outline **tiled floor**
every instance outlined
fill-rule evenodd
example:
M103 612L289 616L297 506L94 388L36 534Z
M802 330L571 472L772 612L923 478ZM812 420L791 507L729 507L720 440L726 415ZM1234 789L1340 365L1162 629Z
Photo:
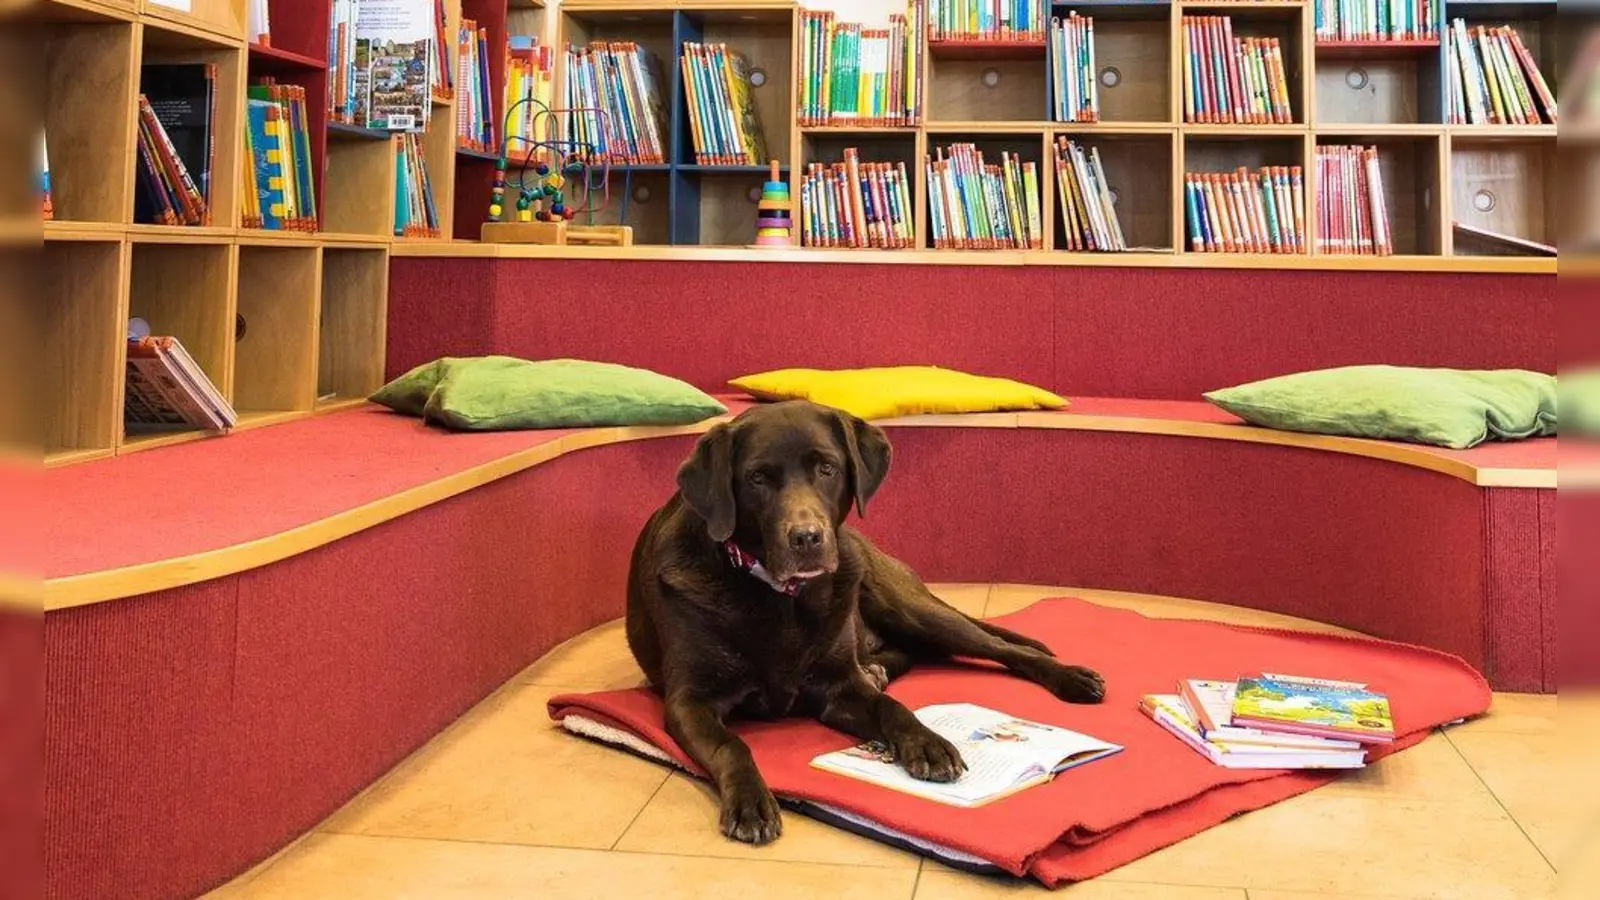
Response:
M626 687L640 682L618 622L573 639L524 672L307 837L261 867L211 895L212 900L500 900L770 898L841 900L986 900L1044 890L967 875L788 813L783 837L774 845L756 849L726 841L716 832L716 811L708 789L680 774L553 730L544 703L556 691ZM1554 895L1558 854L1576 834L1572 804L1560 802L1554 697L1498 694L1491 713L1325 788L1229 822L1102 877L1060 892L1073 900L1311 900L1315 898L1538 898ZM1002 585L936 587L946 599L972 614L998 615L1063 592L1152 614L1327 629L1276 615L1160 597Z

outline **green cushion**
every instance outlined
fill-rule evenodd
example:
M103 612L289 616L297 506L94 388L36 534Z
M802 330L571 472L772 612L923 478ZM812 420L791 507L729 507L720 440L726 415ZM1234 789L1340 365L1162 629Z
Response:
M530 361L504 356L445 358L407 372L371 396L372 400L404 413L422 416L428 422L459 430L502 430L633 425L677 425L694 423L727 412L725 405L684 382L646 370L608 363L566 359ZM416 398L426 391L426 396L420 405Z
M1206 399L1254 425L1290 431L1404 441L1465 449L1491 438L1507 440L1557 434L1556 377L1526 370L1478 371L1363 365L1292 374L1206 393Z

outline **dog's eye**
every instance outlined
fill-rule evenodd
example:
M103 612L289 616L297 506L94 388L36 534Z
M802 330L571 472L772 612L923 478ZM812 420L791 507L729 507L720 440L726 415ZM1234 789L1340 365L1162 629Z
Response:
M824 462L819 464L817 471L820 476L825 477L831 477L837 473L837 467L830 463Z
M768 484L768 478L765 473L758 471L754 471L748 474L747 479L751 485L762 486Z

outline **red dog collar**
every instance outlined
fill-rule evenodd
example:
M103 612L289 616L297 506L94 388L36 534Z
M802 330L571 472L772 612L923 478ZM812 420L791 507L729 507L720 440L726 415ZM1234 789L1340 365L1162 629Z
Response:
M744 571L766 584L774 590L787 596L794 597L805 587L809 579L793 578L781 582L775 579L755 556L744 551L731 538L722 544L732 565Z

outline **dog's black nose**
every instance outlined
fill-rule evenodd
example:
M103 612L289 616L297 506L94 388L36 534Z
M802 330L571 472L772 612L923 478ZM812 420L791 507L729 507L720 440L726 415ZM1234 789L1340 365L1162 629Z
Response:
M821 545L823 534L821 527L816 525L803 525L792 528L789 533L789 541L791 548L797 551L814 550Z

